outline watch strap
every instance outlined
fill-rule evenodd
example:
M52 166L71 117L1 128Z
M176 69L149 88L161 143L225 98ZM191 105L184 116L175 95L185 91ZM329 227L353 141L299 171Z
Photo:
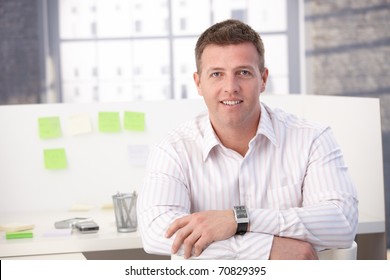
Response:
M237 226L236 234L241 235L242 235L246 233L248 228L248 223L238 223Z

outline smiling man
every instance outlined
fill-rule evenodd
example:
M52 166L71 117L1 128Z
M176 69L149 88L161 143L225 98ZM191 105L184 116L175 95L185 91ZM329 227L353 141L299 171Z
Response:
M223 45L209 45L203 50L201 68L194 75L194 79L199 93L204 99L209 111L209 117L214 130L224 146L232 149L244 156L248 149L248 143L255 136L260 116L260 104L259 99L260 93L264 91L268 75L268 71L265 67L260 68L260 58L253 43L248 42L244 42L239 44Z
M144 248L147 252L157 254L179 254L186 258L217 259L317 259L317 251L327 248L346 248L352 244L357 228L357 204L356 191L343 160L342 154L329 128L301 119L282 111L272 109L260 102L260 95L265 89L269 71L264 65L264 48L261 38L251 27L237 20L228 20L209 27L199 38L195 50L197 69L194 79L199 94L204 98L208 111L173 131L152 150L147 167L145 181L141 189L138 204L140 227Z

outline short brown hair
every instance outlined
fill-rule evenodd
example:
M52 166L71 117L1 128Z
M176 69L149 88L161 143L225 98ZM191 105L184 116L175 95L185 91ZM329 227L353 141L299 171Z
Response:
M215 24L210 27L203 32L200 36L197 42L195 49L195 55L197 71L200 72L201 65L201 57L205 48L209 45L213 44L223 46L225 45L238 44L246 42L251 42L255 47L259 56L259 67L260 71L264 71L264 46L261 38L259 34L255 31L248 25L238 20L230 19Z

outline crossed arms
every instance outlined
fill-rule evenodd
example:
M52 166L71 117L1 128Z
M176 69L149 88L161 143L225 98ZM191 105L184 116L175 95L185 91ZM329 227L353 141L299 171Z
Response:
M337 145L327 143L327 149L322 148L322 142L334 139L325 133L314 144L310 157L310 161L304 172L303 180L294 185L275 190L282 196L290 191L303 196L287 207L280 207L278 203L255 207L248 207L250 220L250 229L245 235L239 236L235 235L237 225L233 216L232 205L218 205L214 208L200 208L202 198L208 195L207 191L202 193L194 187L188 178L188 166L178 159L177 149L157 146L151 154L144 185L141 190L138 205L138 211L141 233L145 250L150 253L167 255L175 253L188 257L207 259L316 259L316 251L328 248L347 248L352 244L357 228L357 201L354 187L349 178ZM215 200L225 200L222 193L214 194ZM325 178L317 175L320 173L330 174ZM266 195L273 197L274 193L267 190ZM155 162L165 162L162 165Z

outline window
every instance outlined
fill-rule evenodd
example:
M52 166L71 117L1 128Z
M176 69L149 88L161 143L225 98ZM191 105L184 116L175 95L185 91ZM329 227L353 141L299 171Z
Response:
M299 55L299 36L297 11L299 1L275 0L271 1L247 0L108 0L58 0L59 30L58 38L60 79L60 89L63 102L119 101L199 98L191 76L195 69L194 48L198 36L211 24L230 18L235 18L246 22L259 32L263 39L266 51L266 65L270 70L267 92L280 94L300 91L300 81L291 83L291 73L300 80L300 63L290 63L292 58Z

